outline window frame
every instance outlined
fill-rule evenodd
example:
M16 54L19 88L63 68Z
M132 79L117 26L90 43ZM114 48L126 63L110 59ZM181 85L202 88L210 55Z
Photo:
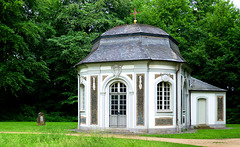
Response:
M161 81L157 83L156 98L156 108L157 112L170 111L171 111L171 94L172 96L171 91L171 83L163 81ZM167 106L168 108L165 109L165 106L167 103L166 104L164 103L168 101L169 102ZM168 89L166 94L165 91L166 87L164 86L169 86L167 87L169 90L168 92ZM161 106L160 101L162 101L162 108L160 108ZM168 100L165 99L166 96L170 99ZM160 95L162 96L162 100L160 100ZM159 88L159 92L158 90Z
M173 79L174 78L175 78L175 75L173 75L173 77L170 77L169 74L165 74L155 79L154 90L155 88L154 93L154 106L155 112L156 114L154 115L159 116L160 114L158 113L173 113L174 105L175 107L174 103L175 89L175 83ZM169 107L170 105L169 109L157 109L158 107L157 108L158 103L157 105L157 100L158 96L157 95L158 90L157 88L159 87L157 87L159 83L162 83L160 82L165 82L169 84L170 88L170 90L169 88L170 92Z
M123 108L121 111L121 105L124 107L125 105L125 113L120 115L126 115L127 111L126 113L127 106L127 88L126 84L120 81L118 81L113 83L109 86L109 99L110 97L109 101L111 101L111 96L114 96L112 95L119 97L117 98L118 100L118 108L117 108L120 113L124 111ZM125 104L122 104L120 103L121 99L120 97L122 96L125 96L126 102ZM111 106L108 108L110 108L109 110L109 114L111 115L115 115L117 114L112 114L112 108L110 107L112 107L112 103L111 102L109 103ZM124 85L121 85L122 84Z
M86 86L84 84L80 84L80 112L85 112L86 108Z

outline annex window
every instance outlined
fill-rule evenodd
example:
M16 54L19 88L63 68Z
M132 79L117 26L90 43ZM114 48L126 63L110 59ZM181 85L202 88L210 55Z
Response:
M170 84L167 82L161 82L157 84L157 109L158 111L163 110L170 110L170 92L171 94L170 88Z
M85 87L82 83L80 86L80 110L83 111L85 110Z

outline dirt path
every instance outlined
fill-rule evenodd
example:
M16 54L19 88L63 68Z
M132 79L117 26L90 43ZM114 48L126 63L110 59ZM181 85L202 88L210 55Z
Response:
M177 143L193 145L201 146L218 147L223 147L221 146L230 147L240 147L240 138L234 139L184 139L166 138L148 137L141 136L127 135L129 136L123 135L107 135L103 137L113 137L120 138L135 139L142 140L157 141L166 142Z
M143 140L156 141L167 142L185 144L201 146L216 147L240 147L240 138L230 139L184 139L166 138L148 137L141 136L135 135L125 135L107 134L101 134L101 137L111 137L129 139ZM0 133L19 134L53 134L51 133L40 133L36 132L30 133L32 132L0 132ZM76 134L74 133L72 134L67 134L65 135L76 136L80 136L84 134ZM86 136L93 136L90 134L85 134L83 135Z

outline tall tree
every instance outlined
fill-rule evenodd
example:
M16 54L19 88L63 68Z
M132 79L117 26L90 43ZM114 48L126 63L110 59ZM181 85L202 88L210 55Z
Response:
M138 22L153 25L161 28L167 32L179 41L180 45L179 45L181 53L193 69L192 76L196 77L200 79L225 89L228 87L229 91L227 93L227 112L228 122L233 123L239 123L240 119L237 117L240 113L240 102L239 97L240 93L239 86L240 88L239 77L239 64L240 58L239 47L240 41L236 38L239 38L240 16L239 9L236 9L229 1L219 0L211 0L207 1L199 0L192 0L188 1L182 0L154 0L150 1L140 0L134 0L132 7L138 7L138 11L142 11L138 16ZM128 23L131 17L125 19Z
M16 92L21 90L30 91L35 90L31 87L36 83L34 83L36 78L40 78L48 81L48 68L45 63L38 54L35 53L39 45L43 41L47 31L51 31L50 27L39 24L37 24L31 19L33 14L33 10L29 8L29 3L25 3L24 1L5 1L1 0L0 3L1 14L0 15L0 29L1 27L0 36L1 36L0 41L0 69L2 73L0 77L1 81L0 86L2 91L7 91L16 94Z
M79 62L90 52L91 46L91 42L101 33L113 27L125 23L121 20L129 8L129 1L127 0L108 1L102 0L97 1L74 1L63 6L54 23L55 27L58 28L57 32L57 36L48 40L49 45L49 49L45 53L46 60L51 70L50 73L51 80L57 88L56 92L58 92L58 97L62 97L65 100L67 95L69 98L66 102L71 104L76 102L77 94L77 74L72 67Z
M9 108L9 105L13 105L24 101L27 99L27 95L31 95L37 90L36 87L40 82L48 82L49 78L48 74L49 70L46 63L43 59L39 51L39 48L46 39L50 37L54 34L54 30L49 26L41 22L36 22L36 18L38 14L35 10L37 5L36 5L35 1L27 0L28 1L18 0L7 1L1 0L0 3L0 57L0 88L1 110Z
M133 17L129 13L135 6L140 13L137 17L138 23L142 23L156 26L161 28L167 32L180 42L180 49L183 56L189 63L193 70L193 76L223 88L229 88L227 103L232 105L227 105L228 118L229 122L239 123L240 107L240 102L238 97L240 93L239 73L240 69L239 56L240 21L239 10L233 7L229 1L219 0L210 0L206 1L200 0L114 0L66 0L62 1L56 0L0 0L0 91L0 112L4 109L8 109L10 114L11 108L18 108L15 112L19 111L19 106L23 111L33 112L41 110L52 111L69 111L67 105L60 105L58 102L71 98L64 102L71 103L76 103L77 87L77 78L73 66L82 59L90 52L91 44L90 42L106 30L118 25L128 23L133 23ZM36 105L39 107L29 106L32 104ZM5 115L5 119L8 117L13 115ZM4 119L1 114L0 119Z

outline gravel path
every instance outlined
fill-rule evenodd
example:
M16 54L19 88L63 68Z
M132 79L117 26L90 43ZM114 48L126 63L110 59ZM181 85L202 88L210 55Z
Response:
M136 139L141 140L158 141L167 142L176 143L185 144L201 146L218 147L223 147L221 146L230 147L240 147L240 138L232 139L184 139L166 138L148 137L139 136L131 135L125 136L127 135L106 135L103 137L114 137L119 138Z
M111 137L129 139L143 140L156 141L167 142L185 144L201 146L216 147L240 147L240 138L228 139L184 139L166 138L148 137L141 136L135 135L127 135L109 134L102 134L99 136L104 137ZM0 133L19 134L52 134L50 133L42 133L32 132L34 133L28 132L0 132ZM84 134L76 134L74 133L72 134L67 134L65 135L76 136L80 136ZM93 136L90 134L85 134L83 135L86 136Z

